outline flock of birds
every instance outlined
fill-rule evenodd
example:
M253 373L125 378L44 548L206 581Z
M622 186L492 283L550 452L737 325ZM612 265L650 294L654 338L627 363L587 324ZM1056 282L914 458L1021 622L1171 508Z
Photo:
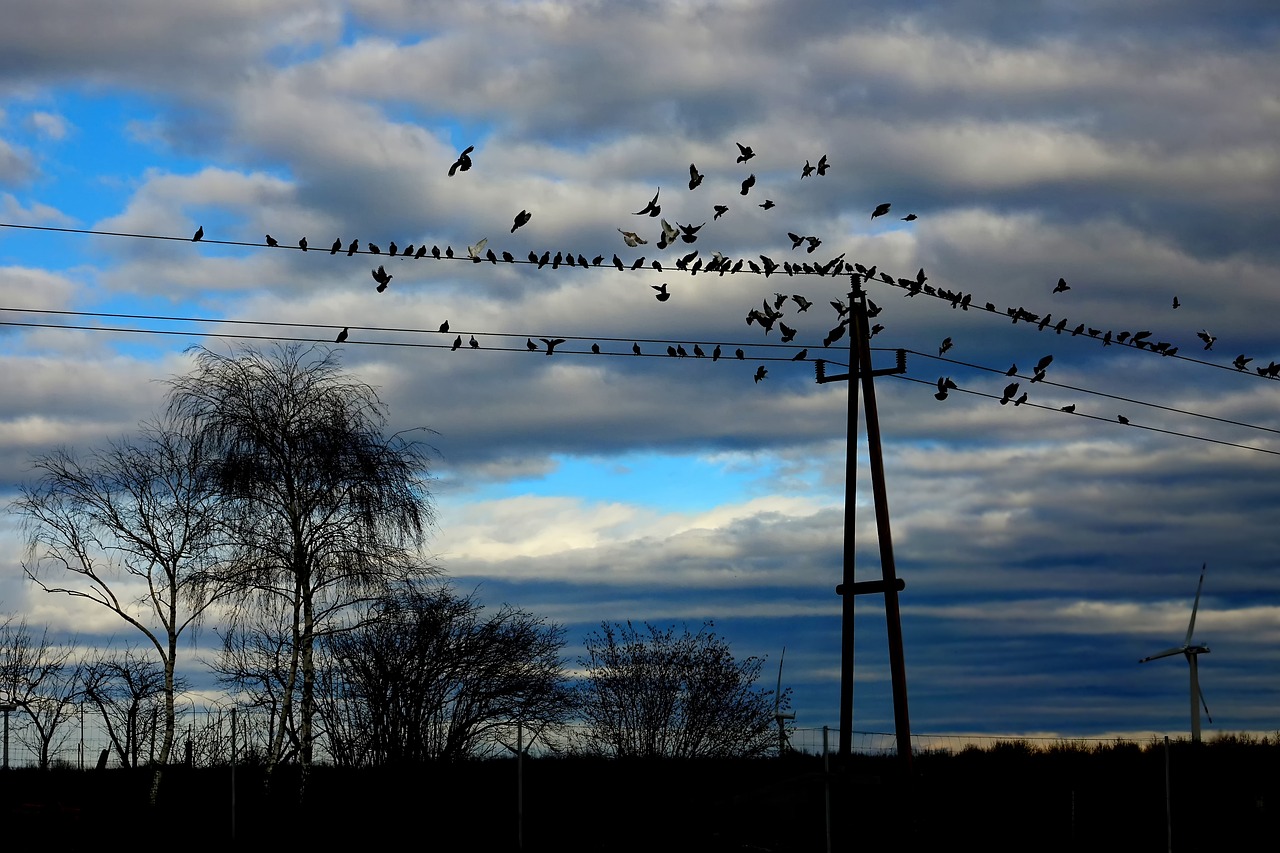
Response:
M705 259L697 248L667 262L639 257L627 264L616 252L607 260L602 253L589 260L579 252L530 252L523 261L507 251L495 252L485 238L467 247L465 256L450 247L386 244L387 257L448 259L529 264L538 267L599 267L607 262L619 271L644 269L725 275L748 271L768 278L779 271L788 276L805 275L832 276L849 274L854 293L863 282L874 281L903 289L907 298L923 294L950 302L952 308L978 308L972 294L933 286L922 267L914 279L899 278L845 259L844 252L824 263L779 261L767 256L732 259L717 251ZM1105 331L1080 322L1068 331L1069 321L1063 316L1055 322L1051 314L1038 315L1020 306L1003 311L1015 325L1020 321L1057 334L1084 335L1102 340L1102 346L1125 345L1173 357L1180 348L1167 341L1151 341L1152 331ZM784 321L788 303L801 315L815 304L802 294L778 293L747 313L746 325L757 325L767 336L776 326L782 343L792 343L798 330ZM662 218L662 187L633 216L659 220L659 230L652 243L659 252L680 244L695 244L707 223L683 223ZM850 309L840 299L830 301L839 321L822 340L825 348L841 340L850 325ZM335 238L328 253L383 255L379 244ZM792 252L804 247L806 256L814 254L823 243L819 236L787 232ZM1000 405L1026 403L1029 395L1016 380L1006 385L999 399ZM806 159L799 178L825 177L832 167L825 153L814 163ZM474 146L466 147L448 169L449 177L472 170ZM386 291L394 277L382 263L370 271L378 293ZM634 249L651 242L637 230L617 228L626 247ZM542 347L527 338L527 350L552 355L564 338L540 338ZM938 378L935 399L942 401L959 386L948 376ZM706 175L691 162L687 187L691 193L702 186ZM737 142L736 164L748 164L757 154L751 147ZM528 225L534 214L523 208L513 218L510 234ZM666 304L673 296L667 282L650 286L657 301ZM1052 355L1039 360L1028 384L1044 380ZM723 346L716 344L709 357L700 344L693 345L692 357L720 360ZM740 181L740 194L745 197L756 187L757 177L753 171ZM1273 361L1255 371L1265 378L1280 378L1280 365ZM1211 350L1218 338L1203 328L1197 335L1205 351ZM871 222L890 213L892 203L878 203L870 213ZM667 346L667 356L678 358L691 356L682 344ZM1253 359L1240 353L1231 364L1239 371L1247 370ZM729 204L712 204L713 222L730 211ZM1052 297L1072 290L1062 277L1051 290ZM951 350L955 342L948 336L938 349L939 358ZM756 384L766 378L769 370L760 364L753 375ZM880 313L879 306L867 299L867 315L870 320ZM801 348L791 358L792 362L808 360L808 348ZM756 206L768 211L778 206L768 197ZM351 332L346 326L337 334L336 343L344 343ZM885 328L877 322L867 330L871 338ZM473 334L466 343L473 350L482 346ZM993 314L1001 313L992 302L980 307ZM310 250L306 236L296 243L303 252ZM277 248L280 243L268 233L265 245ZM456 351L464 345L459 334L450 347ZM201 226L191 239L198 242L205 236ZM919 219L914 212L900 218L909 223ZM737 347L733 356L745 361L745 352ZM632 344L633 355L644 354L638 343ZM1016 363L1005 376L1019 376ZM1061 411L1074 412L1075 404L1061 407ZM591 346L593 354L602 352L598 343ZM438 330L448 333L448 320ZM1182 303L1174 296L1173 310Z

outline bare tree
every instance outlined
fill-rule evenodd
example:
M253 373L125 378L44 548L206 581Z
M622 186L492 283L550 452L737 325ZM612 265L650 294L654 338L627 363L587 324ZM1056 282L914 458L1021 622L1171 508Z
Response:
M452 760L491 754L518 723L538 728L565 719L570 699L562 667L563 628L506 604L487 617L473 596L460 596L447 586L406 585L367 608L359 624L348 631L334 633L326 639L330 691L323 710L336 758L349 763L389 764L437 758Z
M15 705L25 711L30 720L29 735L19 734L19 739L36 752L40 769L48 769L54 754L65 736L63 724L75 714L81 694L80 665L72 657L72 644L60 647L53 642L46 627L37 639L23 619L17 623L7 619L0 627L0 692L7 703Z
M214 570L223 551L216 526L217 497L201 437L181 432L172 421L144 423L137 438L116 443L81 460L65 449L36 458L33 467L41 476L24 488L13 509L23 515L29 538L25 573L44 590L90 601L113 612L145 637L159 659L163 672L164 730L153 787L153 798L160 782L160 768L168 762L174 741L178 646L182 634L200 622L210 607L237 587L227 573Z
M426 462L419 444L384 434L386 410L371 387L342 375L331 350L293 344L228 356L197 348L195 371L173 381L168 412L198 440L214 449L222 522L227 538L236 543L236 564L251 570L243 579L244 603L268 604L290 614L290 660L268 764L281 759L297 688L300 756L304 768L311 764L314 738L316 637L354 603L382 594L395 579L425 572L418 550L433 517L425 480Z
M140 756L143 741L154 737L166 706L166 674L162 663L131 648L120 652L102 653L85 664L82 678L85 699L97 709L102 718L110 740L123 766L136 768L144 762ZM185 680L175 677L174 686L177 691L185 690ZM156 756L148 755L146 760L153 760Z
M708 622L694 635L686 626L678 635L673 627L662 630L646 622L642 633L629 622L622 624L605 623L585 640L587 655L578 660L585 673L579 687L578 710L589 726L584 749L620 757L742 757L763 755L776 745L773 691L754 687L764 661L756 656L736 662L726 641L713 633ZM787 693L780 705L790 707Z
M299 740L297 721L293 711L298 690L297 673L298 658L293 648L294 630L291 612L271 611L262 607L244 614L221 633L222 647L216 659L206 662L217 678L219 684L234 693L240 706L257 718L266 717L270 743L276 743L276 733L283 732L276 754L278 762L288 761L298 754Z

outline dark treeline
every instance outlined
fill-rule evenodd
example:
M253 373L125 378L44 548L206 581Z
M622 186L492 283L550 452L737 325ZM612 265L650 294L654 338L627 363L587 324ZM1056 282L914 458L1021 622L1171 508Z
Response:
M892 757L855 756L847 771L824 774L821 757L802 755L760 759L613 759L574 757L528 758L523 763L523 838L525 850L728 850L807 851L824 849L829 785L834 849L871 845L896 849L938 849L958 846L986 850L1168 849L1165 786L1166 752L1161 744L1038 749L1016 741L983 750L918 755L911 779L902 779ZM517 850L517 761L509 758L462 762L428 761L414 766L312 769L305 803L263 785L263 768L239 768L236 780L235 841L252 847L283 842L350 843L412 838L421 843L491 850ZM231 769L225 768L172 769L155 809L145 806L149 780L144 770L116 769L94 772L21 770L0 775L0 797L20 838L49 840L52 826L61 841L100 839L105 825L122 837L159 837L223 843L232 840ZM1183 850L1256 849L1280 815L1280 741L1227 737L1197 747L1175 742L1168 753L1174 848ZM283 777L301 772L296 766L275 771Z

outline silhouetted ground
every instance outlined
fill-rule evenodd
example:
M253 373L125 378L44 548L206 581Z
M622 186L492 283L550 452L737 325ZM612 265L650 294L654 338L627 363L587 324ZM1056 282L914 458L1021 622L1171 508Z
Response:
M628 761L558 758L528 759L524 765L524 850L536 851L824 850L826 837L826 799L829 790L834 850L866 845L907 850L961 846L989 850L1166 850L1165 750L1128 744L1094 751L1032 749L1020 742L988 750L917 756L911 778L903 779L895 759L856 756L849 772L824 777L821 759L807 756L745 761ZM517 850L517 785L514 759L396 769L314 769L299 804L297 769L278 770L268 791L261 768L239 768L236 775L235 846L252 850L285 842L323 845L394 842L472 850ZM166 769L158 805L146 806L152 771L13 770L0 774L0 800L6 813L5 843L180 843L190 847L223 847L232 841L232 782L230 768L196 769ZM1183 850L1264 849L1280 814L1280 746L1228 740L1196 748L1184 743L1171 748L1174 847Z

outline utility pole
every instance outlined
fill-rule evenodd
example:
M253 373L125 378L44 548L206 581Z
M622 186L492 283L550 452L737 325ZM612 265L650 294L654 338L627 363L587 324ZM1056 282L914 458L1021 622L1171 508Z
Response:
M898 757L909 772L912 758L903 643L898 594L906 585L897 577L893 554L878 416L873 381L874 376L905 372L905 351L899 350L895 368L872 369L866 294L858 285L858 277L854 275L848 324L850 370L846 374L826 375L824 361L815 362L817 383L845 380L849 382L846 454L846 485L842 582L836 589L842 600L840 716L839 752L841 763L847 766L851 751L853 694L854 614L855 596L862 594L884 594ZM867 423L869 458L882 571L881 581L854 582L858 386L856 380L861 380Z

